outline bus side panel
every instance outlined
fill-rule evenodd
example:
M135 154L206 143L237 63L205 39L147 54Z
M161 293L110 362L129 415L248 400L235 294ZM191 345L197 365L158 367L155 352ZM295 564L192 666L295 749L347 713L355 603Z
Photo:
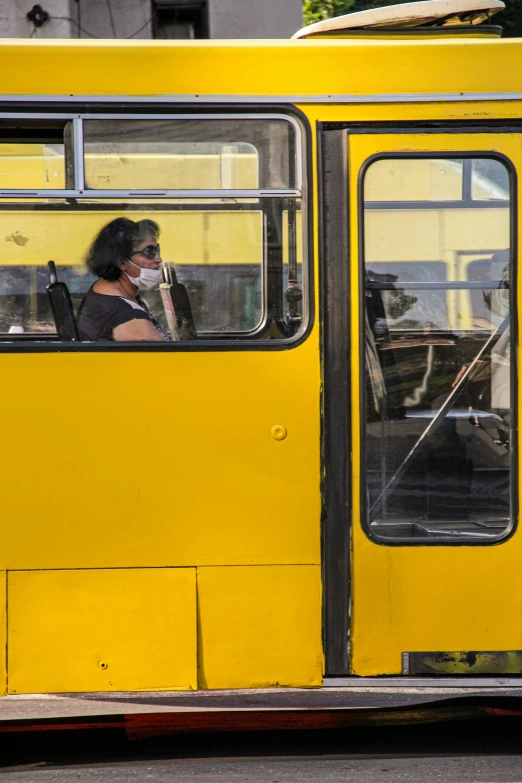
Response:
M151 690L192 690L197 688L196 575L194 568L177 569L125 569L10 572L8 580L9 606L9 693Z
M521 555L520 539L515 537L501 546L478 548L387 548L364 539L364 534L358 528L355 532L356 556L354 560L354 590L353 673L366 676L401 673L403 652L430 651L486 651L522 649L522 628L517 618L522 614L522 584L515 577Z
M261 566L257 567L198 568L198 580L199 688L234 688L284 686L308 687L322 685L321 610L321 578L319 566Z
M319 388L318 342L312 336L302 345L292 350L271 352L235 352L15 354L2 356L3 370L10 383L2 390L1 401L10 414L3 435L10 448L1 456L3 511L9 523L2 557L10 570L78 568L272 564L316 564L320 563ZM271 431L278 426L286 427L287 437L278 440ZM27 469L31 474L31 492L27 492Z

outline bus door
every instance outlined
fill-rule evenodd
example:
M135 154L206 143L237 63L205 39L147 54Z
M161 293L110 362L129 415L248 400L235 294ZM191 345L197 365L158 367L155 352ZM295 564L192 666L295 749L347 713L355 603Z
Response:
M522 535L518 528L516 425L516 240L519 221L516 194L517 171L522 165L522 137L518 134L475 132L402 132L394 133L355 133L345 137L350 235L349 351L351 456L351 554L347 576L351 581L348 671L356 675L522 673L522 580L518 577L522 555Z

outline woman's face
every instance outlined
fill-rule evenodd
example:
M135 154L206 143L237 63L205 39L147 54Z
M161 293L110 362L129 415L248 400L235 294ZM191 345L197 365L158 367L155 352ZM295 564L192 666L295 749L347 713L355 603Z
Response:
M135 246L130 259L132 263L125 265L125 270L130 277L139 277L140 272L137 267L157 270L162 262L161 256L159 252L159 245L156 239L151 234L147 234L143 239L138 242Z

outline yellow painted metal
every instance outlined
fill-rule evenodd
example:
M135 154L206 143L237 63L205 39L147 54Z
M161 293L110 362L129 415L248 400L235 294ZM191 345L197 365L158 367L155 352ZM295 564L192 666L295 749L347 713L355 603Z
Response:
M8 576L8 649L9 693L148 690L184 690L197 688L196 615L196 573L194 568L177 569L125 569L10 572Z
M231 688L285 686L320 686L322 679L321 618L321 579L319 566L264 566L254 568L242 567L220 568L206 567L198 569L198 605L200 644L199 655L199 683L202 688Z
M2 403L11 414L4 421L3 437L9 445L0 455L3 512L10 523L4 526L0 568L17 569L256 564L318 564L320 560L319 419L319 356L317 330L295 350L238 352L3 354L0 360L7 382L2 389ZM287 427L288 437L276 442L270 432L275 424ZM31 474L31 492L27 491L26 472Z
M522 650L522 625L517 621L522 613L522 585L516 576L522 553L522 538L518 533L503 543L492 546L386 546L371 542L363 531L360 522L360 501L359 468L361 452L359 385L359 304L354 296L352 303L353 435L354 474L353 479L353 600L352 631L353 673L360 675L396 674L401 672L401 653L405 651L418 652L437 650ZM496 151L504 153L518 168L522 167L522 138L518 134L398 135L352 136L349 141L349 161L351 176L351 225L357 225L358 211L357 174L365 160L379 152L421 152ZM357 260L359 251L358 237L353 233L351 243L352 258ZM354 261L352 268L354 291L358 281L358 268Z
M296 104L309 118L316 117L321 121L350 123L351 122L407 122L430 121L442 122L451 120L476 121L491 119L519 119L522 114L522 104L517 100L476 100L472 102L463 101L421 100L414 93L408 101L390 104L382 97L376 97L375 101L360 103L355 100L344 104L320 105L311 106L306 103ZM482 90L482 84L478 81L476 91ZM428 98L430 93L424 93Z
M112 94L129 95L209 94L224 95L301 95L409 93L520 91L519 69L515 66L522 58L522 44L520 40L449 39L445 40L379 41L332 40L167 42L159 41L27 41L5 40L0 42L0 68L3 75L2 94L35 93L74 95ZM32 81L32 74L38 74L38 80Z
M0 456L4 529L0 568L24 570L9 576L14 598L11 608L27 643L11 624L10 668L14 690L61 690L60 671L41 671L56 662L53 652L85 662L69 669L67 690L106 689L113 666L93 672L85 655L91 643L66 587L91 578L93 590L106 586L109 605L120 607L102 627L109 640L115 627L123 630L110 649L123 666L117 688L176 687L167 668L132 667L129 649L118 646L129 626L118 625L118 616L134 618L135 606L154 614L154 645L172 609L158 575L198 571L200 688L316 684L321 682L320 583L320 384L319 331L316 324L304 344L287 351L196 353L2 354L2 406L10 412L2 433L7 447ZM156 97L164 95L267 95L333 95L376 96L369 104L300 105L312 128L311 159L316 161L315 122L462 120L520 118L522 108L517 101L445 103L441 101L389 105L378 97L384 94L520 91L521 41L449 40L430 41L156 42L0 41L3 94L109 95ZM521 649L522 588L513 576L522 555L517 537L497 547L383 547L369 542L357 523L360 505L358 460L360 456L358 342L353 343L354 517L354 671L359 674L398 673L402 649ZM195 211L182 226L155 214L163 229L162 243L174 262L221 263L220 237L204 246L213 229ZM515 136L358 138L350 172L381 144L424 148L501 149L520 163ZM0 215L4 262L42 264L59 243L30 235L29 216L16 215ZM52 233L65 242L57 263L76 264L102 216L78 217L73 249L70 214ZM259 247L259 230L241 214L231 233L238 237L237 263ZM155 577L157 586L142 594L135 585L119 592L111 574ZM352 225L353 290L357 292L356 180L353 176ZM318 252L317 166L313 163L314 255ZM35 611L47 601L53 636ZM357 301L352 297L352 334L358 334ZM285 427L288 437L277 441L271 434L274 426ZM34 652L35 629L40 634L43 657ZM69 569L59 574L28 569ZM144 567L183 566L182 570ZM30 221L47 219L34 213Z
M302 345L289 351L92 354L2 355L2 366L11 379L1 394L13 413L8 439L14 448L4 454L4 467L10 466L3 486L5 513L15 510L2 550L9 569L87 569L94 574L93 569L134 569L163 566L309 564L319 573L320 553L320 368L317 326ZM263 257L261 215L256 211L228 212L187 210L181 214L159 208L151 215L161 224L163 257L179 264L260 264ZM120 214L109 201L103 211L59 214L0 212L0 237L4 239L5 265L41 265L52 257L59 264L78 265L99 227ZM12 690L94 690L106 688L77 670L67 682L52 681L12 638L10 648ZM294 650L280 650L280 673L294 683L307 685L322 675L315 655L300 663L290 678ZM309 649L320 650L320 579L315 578L315 625L307 620L303 632ZM248 685L264 666L260 652L254 659L235 656ZM32 477L31 493L23 492L18 478L13 484L16 463L27 465ZM145 687L138 669L121 687L133 690ZM153 688L176 687L159 669ZM123 611L132 612L133 592L122 592ZM288 437L277 441L271 434L274 426L285 427ZM57 611L53 623L64 625L64 614ZM150 210L130 215L134 219L151 216ZM155 632L161 633L162 619L155 617ZM38 378L38 396L34 395L34 378ZM298 238L298 261L304 247ZM59 481L60 492L48 491ZM271 610L268 596L264 610Z

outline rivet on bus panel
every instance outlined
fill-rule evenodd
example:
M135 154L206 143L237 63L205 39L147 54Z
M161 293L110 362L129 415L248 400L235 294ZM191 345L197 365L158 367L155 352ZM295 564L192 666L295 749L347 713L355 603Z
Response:
M99 664L98 664L101 669L106 669L108 668L108 664L106 662L102 661L100 661Z
M287 435L287 428L282 425L274 425L271 430L272 437L276 440L284 440Z

